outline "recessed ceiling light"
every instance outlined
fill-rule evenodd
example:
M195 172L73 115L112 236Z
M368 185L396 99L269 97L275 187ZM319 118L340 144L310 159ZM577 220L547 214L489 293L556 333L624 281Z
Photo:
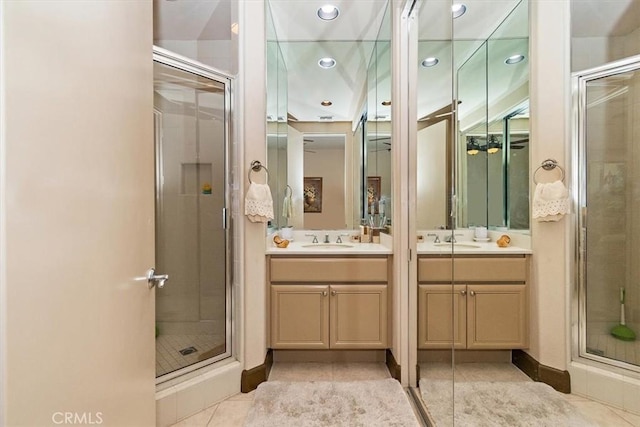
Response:
M333 67L337 64L336 63L335 59L327 57L323 58L322 58L318 61L318 65L323 68L328 69Z
M339 9L336 7L332 5L327 4L318 9L317 14L320 19L325 20L333 20L337 18L339 14Z
M385 106L389 106L391 105L391 101L389 100L384 100L386 101L382 101L381 104L381 105Z
M322 106L331 106L332 104L332 102L328 100L323 100L321 103Z
M518 54L517 55L513 55L509 57L505 60L505 63L510 65L515 64L516 64L523 61L525 59L524 55Z
M452 5L452 11L453 19L457 18L463 15L466 11L466 7L465 5L460 3L457 3Z
M437 58L433 57L427 57L429 58L425 58L421 63L422 66L425 67L432 67L438 64L439 62L439 60Z

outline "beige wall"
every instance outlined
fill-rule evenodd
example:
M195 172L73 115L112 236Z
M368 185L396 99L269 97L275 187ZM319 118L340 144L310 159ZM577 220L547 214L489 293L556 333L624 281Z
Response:
M320 134L345 135L345 148L340 165L342 180L341 186L344 192L341 203L342 207L342 217L338 223L338 218L333 213L334 219L327 218L323 219L319 216L311 219L309 214L304 214L304 228L329 228L333 229L344 228L351 229L360 224L353 224L353 202L354 194L360 190L355 183L360 181L359 174L358 161L354 156L353 146L358 143L354 140L354 135L351 129L352 122L333 122L329 123L309 122L289 122L290 127L303 134ZM316 169L321 175L310 175L306 169L307 164L312 165L311 157L316 154L304 153L305 168L303 172L305 176L322 176L330 171L337 172L336 161L331 165L331 169L326 169L323 162L322 169ZM312 222L307 225L307 219ZM323 214L325 209L323 201Z
M445 120L418 131L417 144L417 160L418 164L417 173L417 214L416 223L418 229L432 229L438 226L447 224L446 200L447 196L446 179L446 153L447 127L450 121Z
M322 212L310 212L304 213L304 229L346 229L345 212L345 174L344 169L345 149L318 149L313 153L305 153L304 158L304 177L318 177L322 178Z
M531 120L531 172L547 158L555 158L565 170L567 176L571 176L571 164L569 154L569 92L569 2L536 0L531 2L531 61ZM531 337L529 353L542 364L563 370L567 368L568 356L568 335L569 291L572 285L568 270L574 254L568 252L569 234L572 230L573 214L558 222L532 222L531 229L533 255L532 260L531 313ZM534 190L532 185L531 196Z
M292 190L292 209L293 217L289 219L289 224L297 229L304 229L304 223L303 189L304 167L304 147L303 134L290 126L288 126L287 155L287 176L288 184Z
M242 1L241 9L240 55L241 66L238 78L238 118L239 122L238 135L239 152L237 168L233 174L237 177L238 193L238 210L244 212L244 197L248 184L248 173L251 161L256 160L266 163L266 92L265 71L266 67L264 2ZM243 274L235 279L235 283L241 290L241 309L235 318L241 323L241 332L239 357L244 360L245 370L263 364L267 347L266 336L267 321L266 308L265 224L251 222L243 216L241 234L244 251L236 258Z

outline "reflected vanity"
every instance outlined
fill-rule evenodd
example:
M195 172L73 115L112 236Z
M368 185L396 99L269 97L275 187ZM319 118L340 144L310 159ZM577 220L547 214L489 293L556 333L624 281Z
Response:
M379 210L383 205L384 225L390 232L392 175L391 166L391 11L387 2L378 2L379 11L371 14L368 33L349 40L343 28L336 27L336 34L296 36L284 30L276 31L279 13L284 13L280 1L267 2L267 164L272 176L269 182L274 200L275 219L270 223L275 230L291 225L296 229L355 230L371 213L371 203L375 204L376 223L380 221ZM307 189L306 178L322 178L321 209L304 209ZM332 55L337 63L332 68L324 70L308 57ZM290 215L283 211L286 186L292 189L292 211Z

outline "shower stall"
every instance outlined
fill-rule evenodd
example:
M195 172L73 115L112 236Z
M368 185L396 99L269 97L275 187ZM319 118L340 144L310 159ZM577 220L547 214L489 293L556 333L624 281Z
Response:
M635 56L585 71L574 73L573 78L577 169L576 175L578 204L577 221L578 330L578 356L640 373L640 342L636 334L640 333L640 56Z
M231 355L231 254L229 210L230 203L229 168L230 78L219 73L209 67L159 48L154 48L154 114L156 150L156 264L158 271L170 275L166 286L156 290L156 376L159 383L213 363Z

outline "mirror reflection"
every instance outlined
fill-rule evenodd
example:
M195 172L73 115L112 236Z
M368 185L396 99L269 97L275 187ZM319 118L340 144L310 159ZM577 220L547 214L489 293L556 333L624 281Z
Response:
M390 13L387 0L376 0L365 2L334 1L340 12L335 20L325 21L318 19L317 2L303 1L270 0L267 4L267 100L268 146L267 163L270 173L270 185L274 199L274 219L271 225L277 228L292 226L299 229L353 229L369 216L372 202L376 213L381 219L380 205L385 217L390 217L391 187L391 99Z
M419 77L418 112L418 165L429 165L429 169L418 167L418 229L487 226L491 228L529 229L529 198L528 70L528 1L510 2L506 10L493 10L493 23L463 28L454 25L454 42L437 40L426 30L421 29ZM451 200L454 193L457 199L455 225L451 216ZM434 82L454 88L454 93L438 90ZM450 168L455 163L455 174Z

